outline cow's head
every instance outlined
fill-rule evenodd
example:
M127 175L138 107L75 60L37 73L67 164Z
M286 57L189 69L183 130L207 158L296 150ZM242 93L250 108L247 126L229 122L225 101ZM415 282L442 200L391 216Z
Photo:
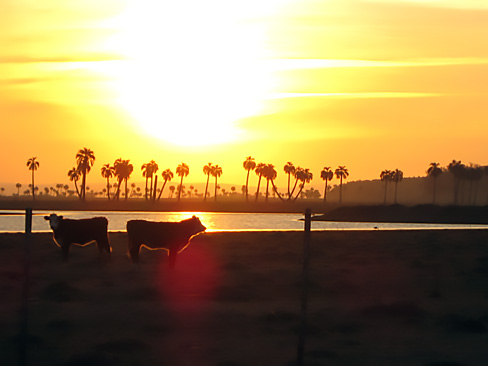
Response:
M203 232L207 229L206 228L201 222L199 218L195 216L192 216L192 218L188 220L191 222L192 226L192 231L196 234Z
M44 219L48 221L49 221L51 229L54 230L56 230L59 226L59 225L63 218L63 216L59 216L55 214L51 214L50 216L44 216Z

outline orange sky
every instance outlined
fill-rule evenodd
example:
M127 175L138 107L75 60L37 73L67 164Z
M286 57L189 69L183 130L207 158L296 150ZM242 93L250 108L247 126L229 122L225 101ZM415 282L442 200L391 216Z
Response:
M88 181L101 182L100 167L118 158L129 159L134 166L133 181L142 180L140 165L154 159L162 170L185 162L190 168L189 182L204 182L203 166L210 161L223 167L222 182L241 186L246 176L241 164L249 154L259 162L275 164L278 172L277 185L285 186L284 164L290 161L315 173L311 186L321 187L320 172L324 166L346 165L350 172L349 180L376 179L383 169L402 169L405 176L422 176L431 161L446 166L452 159L488 165L488 41L488 4L478 1L457 0L419 1L312 0L226 1L222 0L163 2L111 0L107 1L3 0L0 5L0 116L2 120L0 152L0 184L29 183L30 173L25 166L28 158L36 156L41 165L36 175L38 184L67 183L67 173L75 164L75 154L83 146L95 151L96 161Z

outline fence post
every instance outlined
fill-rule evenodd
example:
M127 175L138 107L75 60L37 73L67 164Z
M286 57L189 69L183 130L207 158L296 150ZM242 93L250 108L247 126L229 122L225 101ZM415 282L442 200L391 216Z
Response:
M308 275L309 270L310 248L311 217L311 210L306 208L305 215L304 233L303 252L302 283L301 307L300 322L299 337L297 355L297 366L303 366L306 332L306 319L308 300L308 284L309 280Z
M28 330L28 293L30 277L30 256L32 236L31 237L32 229L32 208L26 208L25 217L25 234L24 245L25 249L24 256L24 266L23 281L21 297L20 327L19 344L19 365L23 366L27 365Z

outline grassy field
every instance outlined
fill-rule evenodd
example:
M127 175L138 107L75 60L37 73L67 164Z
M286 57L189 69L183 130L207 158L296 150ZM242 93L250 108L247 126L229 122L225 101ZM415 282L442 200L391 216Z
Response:
M303 232L213 233L197 236L180 256L174 270L169 270L167 258L164 251L142 251L140 266L133 266L127 256L126 233L110 233L113 250L111 261L99 258L95 245L73 248L69 262L63 262L59 248L54 245L50 234L39 233L32 236L28 301L28 338L27 359L29 365L216 365L223 366L252 365L295 365L300 317L301 276ZM485 366L488 354L488 230L386 231L362 231L312 232L309 284L308 329L305 347L305 365L356 365ZM0 365L12 365L18 362L20 309L24 262L24 234L0 234Z

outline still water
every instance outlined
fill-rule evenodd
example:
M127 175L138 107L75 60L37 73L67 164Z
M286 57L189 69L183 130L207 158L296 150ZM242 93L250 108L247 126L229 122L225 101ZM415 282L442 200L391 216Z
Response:
M303 214L273 213L226 213L204 212L122 212L116 211L102 212L80 211L57 211L57 215L62 215L66 218L77 219L99 216L107 217L109 221L109 231L126 231L126 221L134 219L140 219L156 221L178 221L189 218L193 215L197 216L206 227L208 232L227 231L295 231L304 229ZM476 229L480 228L487 229L488 225L469 225L465 224L457 225L435 224L379 223L353 222L334 222L312 221L312 230L373 230L377 229L386 230L411 229ZM24 211L1 211L0 216L0 232L25 232L25 220ZM44 220L44 216L52 213L47 211L33 211L32 231L37 232L46 232L50 231L48 222Z

